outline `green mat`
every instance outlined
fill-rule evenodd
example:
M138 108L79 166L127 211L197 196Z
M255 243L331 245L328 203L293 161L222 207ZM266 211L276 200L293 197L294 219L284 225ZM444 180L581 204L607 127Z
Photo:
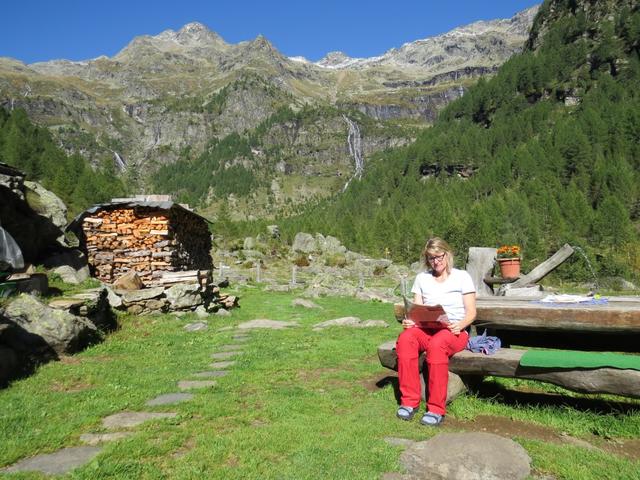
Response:
M591 369L607 367L614 368L640 370L640 355L628 355L605 352L590 352L563 350L529 350L520 358L520 366L529 367L558 368L580 368Z

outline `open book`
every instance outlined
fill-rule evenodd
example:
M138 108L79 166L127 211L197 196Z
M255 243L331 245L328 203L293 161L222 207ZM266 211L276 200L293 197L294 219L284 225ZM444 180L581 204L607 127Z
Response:
M438 329L446 328L449 322L446 317L446 313L440 304L435 306L415 304L405 297L403 296L405 308L405 318L409 319L415 322L419 328Z

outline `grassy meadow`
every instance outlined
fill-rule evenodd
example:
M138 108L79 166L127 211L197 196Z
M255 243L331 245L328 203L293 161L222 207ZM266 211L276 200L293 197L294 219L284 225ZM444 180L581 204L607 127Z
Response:
M486 379L479 393L461 396L450 405L445 426L439 430L421 426L418 421L402 422L395 418L396 401L391 372L380 366L375 349L380 343L395 338L399 330L389 304L359 301L348 298L320 298L318 310L292 306L296 294L266 292L253 285L239 290L241 308L234 310L230 317L209 316L207 331L187 332L184 325L199 320L194 316L121 316L121 328L100 343L76 355L41 366L32 377L19 380L0 393L0 469L24 458L82 444L78 438L84 433L103 432L101 418L124 411L177 412L177 418L149 422L137 427L131 437L104 445L104 450L92 461L62 477L77 479L160 479L377 479L387 472L401 471L399 460L401 449L385 442L386 436L424 441L439 432L479 429L480 420L489 432L492 425L513 425L511 435L531 455L534 475L562 479L640 479L640 460L627 452L634 444L640 450L640 401L607 396L584 396L535 382ZM145 402L161 394L177 392L177 382L209 368L212 354L238 342L231 339L239 330L227 328L255 318L299 322L299 326L282 330L251 330L227 376L216 379L216 386L196 391L193 400L175 405L147 407ZM386 320L390 327L361 329L336 327L313 331L314 323L345 316ZM0 474L0 478L45 479L38 473Z

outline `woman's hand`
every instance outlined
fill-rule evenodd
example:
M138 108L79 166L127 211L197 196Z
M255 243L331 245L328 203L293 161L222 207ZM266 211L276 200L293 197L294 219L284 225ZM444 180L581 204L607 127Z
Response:
M415 327L415 322L409 319L403 319L402 323L403 329L406 329Z
M451 332L452 333L457 336L460 334L463 329L461 327L460 322L456 321L448 324L448 328Z

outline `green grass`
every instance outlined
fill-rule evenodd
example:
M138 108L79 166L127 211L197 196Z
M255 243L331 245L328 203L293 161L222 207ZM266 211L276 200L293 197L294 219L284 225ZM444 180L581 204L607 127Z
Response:
M398 334L391 305L343 298L323 298L315 301L323 308L311 310L290 306L294 296L246 288L240 292L242 306L226 318L210 317L208 331L186 332L182 327L197 317L121 317L122 327L102 343L63 361L42 365L32 377L17 381L0 393L0 467L39 453L52 452L62 447L79 445L80 434L101 431L101 418L122 411L177 411L178 418L151 422L135 429L131 437L106 445L101 455L63 478L105 478L318 479L325 478L374 479L389 471L400 471L399 449L384 442L387 436L424 440L437 433L414 422L399 422L395 417L396 402L392 388L371 389L371 385L388 373L378 362L376 347ZM504 402L498 394L491 396L464 395L450 405L449 418L471 419L478 415L494 415L538 424L579 437L595 433L618 440L640 437L640 402L615 399L630 407L613 415L573 406ZM559 478L637 478L640 464L623 458L570 445L546 443L535 439L517 438L533 458L535 470ZM211 354L223 345L232 344L235 331L219 329L257 318L300 322L300 327L283 330L254 330L228 376L217 379L217 386L197 392L191 401L172 406L146 407L144 402L158 395L177 391L176 382L208 368ZM386 319L391 327L371 329L330 328L316 333L310 326L325 320L350 315L366 319ZM489 380L500 388L518 388L525 384L503 380ZM532 383L539 389L572 395L556 387ZM19 474L10 478L44 478L38 474ZM610 398L598 397L605 404Z

